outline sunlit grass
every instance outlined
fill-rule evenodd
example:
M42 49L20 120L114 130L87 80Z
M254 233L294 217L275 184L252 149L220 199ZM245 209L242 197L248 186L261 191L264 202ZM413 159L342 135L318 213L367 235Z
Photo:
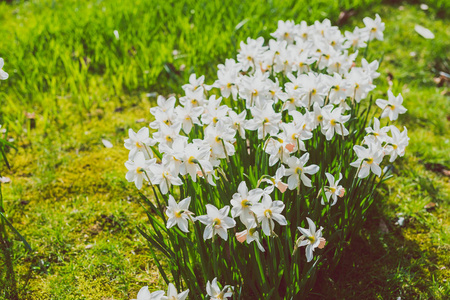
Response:
M145 283L159 289L164 286L144 242L134 228L146 218L136 200L135 188L124 180L126 152L122 145L127 129L141 127L136 121L149 118L148 109L155 99L146 93L178 93L191 72L213 76L218 63L235 55L239 42L247 37L268 36L276 27L277 19L312 20L329 18L335 23L341 11L354 7L358 12L344 27L351 28L364 17L379 13L386 23L385 41L371 46L368 54L371 59L383 57L377 97L383 98L388 86L387 75L392 75L393 93L402 92L408 112L398 120L407 127L411 141L405 158L395 165L396 177L382 190L360 237L347 250L340 274L324 274L316 293L344 298L423 298L444 299L449 293L449 246L450 242L449 199L450 194L449 177L440 172L430 170L430 163L443 165L448 171L450 165L449 102L448 86L437 87L433 80L439 71L449 72L449 22L443 17L436 17L446 6L446 1L433 1L428 11L422 11L417 4L380 5L378 1L345 1L330 3L326 1L269 1L266 5L253 1L158 1L66 1L1 2L0 54L5 60L5 71L10 72L10 79L0 84L0 124L7 124L19 146L19 152L11 151L12 171L2 170L2 175L11 177L12 184L4 186L8 217L28 239L35 252L28 256L18 242L15 246L16 264L23 297L33 299L130 299ZM425 40L414 32L414 24L424 25L436 34L435 40ZM36 112L36 128L32 128L24 112ZM115 146L108 150L101 143L102 138L110 140ZM405 226L395 225L399 216L405 217ZM438 204L433 211L423 207L430 203Z

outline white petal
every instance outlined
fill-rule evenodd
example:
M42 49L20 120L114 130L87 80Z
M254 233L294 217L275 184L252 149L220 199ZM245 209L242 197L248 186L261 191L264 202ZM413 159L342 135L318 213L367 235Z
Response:
M416 24L414 28L417 33L426 39L434 39L435 37L435 35L428 29L420 25L418 25Z

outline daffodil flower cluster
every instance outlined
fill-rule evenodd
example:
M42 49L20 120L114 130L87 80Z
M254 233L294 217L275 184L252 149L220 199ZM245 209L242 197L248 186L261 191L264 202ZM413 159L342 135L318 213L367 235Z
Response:
M271 241L285 235L293 239L288 243L294 254L299 247L306 246L305 255L308 263L314 259L314 250L323 248L327 244L321 233L331 234L331 228L337 229L335 224L325 224L320 210L343 217L339 210L355 209L351 199L362 184L360 180L374 174L381 178L385 175L380 166L386 155L391 163L399 156L403 156L409 140L406 128L401 131L393 125L380 126L386 116L392 122L405 112L402 96L388 91L388 100L378 99L375 104L381 109L380 117L373 120L367 129L367 116L372 101L368 94L375 89L374 81L380 76L378 61L357 60L360 48L364 48L373 40L383 40L384 24L377 14L375 19L364 18L365 27L343 33L327 19L308 26L306 22L278 21L278 28L267 43L262 37L241 42L237 59L228 59L218 66L217 77L211 81L192 73L180 96L158 97L156 106L149 109L155 120L135 133L131 128L125 146L129 151L126 179L140 189L147 183L166 200L159 209L165 210L166 229L170 232L175 226L195 242L203 244L211 239L212 251L225 242L236 251L239 245L229 240L230 236L249 247L253 241L259 251L271 254L277 246ZM211 299L224 299L230 292L219 289L215 280L206 286ZM328 227L316 229L314 219ZM174 196L179 194L185 198L177 202ZM359 108L369 106L363 115ZM294 238L296 227L301 235ZM301 227L307 221L309 229ZM285 264L290 265L290 259L285 258ZM338 200L347 197L346 201Z

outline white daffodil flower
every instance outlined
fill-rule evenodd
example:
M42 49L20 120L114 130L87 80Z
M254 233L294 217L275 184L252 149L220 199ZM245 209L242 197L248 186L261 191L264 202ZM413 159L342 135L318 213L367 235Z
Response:
M142 127L136 134L130 127L129 132L129 138L124 141L124 145L126 149L130 150L129 157L130 160L134 160L136 154L140 152L144 154L145 158L148 159L153 158L153 151L148 147L156 145L156 141L149 137L149 129L146 127Z
M228 113L231 122L230 126L236 133L236 130L239 134L241 138L245 139L245 130L247 122L246 118L246 114L247 112L245 110L238 114L232 110L231 109Z
M359 178L364 178L368 176L371 171L379 177L381 176L381 169L379 165L384 157L383 149L378 142L368 143L368 148L363 146L355 145L353 148L357 155L358 159L350 164L350 165L359 169L357 174Z
M176 288L175 287L172 283L169 283L167 294L167 296L163 296L162 295L161 300L183 300L187 299L188 293L189 293L189 289L180 293L178 293Z
M272 102L267 102L262 108L254 107L251 108L253 119L250 119L247 123L247 129L252 130L257 130L259 139L264 139L267 134L272 135L276 135L279 130L279 126L281 122L281 114L275 112L272 106Z
M351 115L341 115L343 107L336 107L330 112L322 110L324 122L323 120L322 133L326 134L325 135L327 140L331 140L335 133L344 136L348 135L349 131L345 128L344 123L350 119Z
M231 212L232 217L235 218L239 216L241 221L245 225L249 224L249 221L253 219L251 209L252 205L258 203L262 196L263 192L260 188L254 189L249 192L245 181L242 181L238 187L238 192L233 195L231 202L232 207Z
M193 107L191 103L187 102L184 107L178 105L175 109L176 117L176 121L182 124L182 128L185 133L189 134L191 130L194 125L201 125L201 123L199 119L200 115L203 113L204 109L203 107Z
M165 293L165 292L161 290L150 293L148 286L145 286L141 288L137 295L137 299L131 299L134 300L161 300Z
M180 166L180 171L181 175L189 174L195 183L197 179L198 172L201 172L201 165L204 169L210 167L212 170L212 166L210 166L209 158L210 154L210 147L205 147L204 143L199 146L199 144L191 143L185 147L183 152L179 154L176 158L182 161L182 163Z
M311 187L311 180L305 174L313 175L319 171L319 166L314 164L309 166L305 167L305 165L309 159L309 153L307 152L299 158L295 157L290 157L287 163L289 168L285 170L285 174L288 178L288 186L290 190L294 190L300 186L300 179L306 187Z
M185 106L189 104L193 107L203 107L206 101L205 94L203 87L200 87L195 90L188 89L184 92L187 94L179 99L180 104Z
M362 99L365 99L370 91L372 91L375 87L375 85L371 84L371 79L368 74L364 72L361 68L353 67L347 76L347 79L350 85L350 86L347 90L347 96L358 103L360 103Z
M380 123L379 119L375 118L374 119L373 128L369 127L365 128L365 130L368 134L369 137L373 137L373 138L381 143L385 141L387 137L388 137L387 132L389 132L390 128L389 126L381 127L380 128Z
M284 209L285 206L283 202L278 200L273 201L269 195L265 194L264 195L261 203L257 203L252 206L251 209L255 214L257 218L258 222L262 223L262 230L266 236L271 236L274 232L274 220L282 226L286 226L287 222L285 218L281 213Z
M195 219L208 226L206 226L203 236L204 240L206 240L214 237L216 234L226 241L228 238L227 230L234 227L237 223L231 218L227 216L230 210L230 206L226 206L219 210L218 208L210 204L206 204L207 214L199 216Z
M225 285L222 289L220 289L217 281L217 278L214 278L211 283L209 280L207 283L206 290L209 297L210 295L210 300L224 300L228 298L233 296L233 287L229 285Z
M381 118L389 117L390 120L393 121L397 120L399 114L403 114L408 110L402 105L403 101L403 98L401 94L397 95L399 96L394 96L394 95L390 89L388 92L388 100L378 99L376 101L377 106L378 106L383 110L381 116Z
M216 99L216 95L212 95L209 99L207 103L208 104L204 106L204 111L202 115L201 116L201 120L203 124L207 125L211 124L215 125L220 121L218 120L222 120L227 117L228 111L231 109L226 105L220 105L222 100L222 96Z
M322 249L325 245L325 240L322 236L322 232L323 228L321 227L316 232L316 227L314 223L310 218L306 217L307 221L309 225L309 229L301 228L303 227L298 227L298 229L303 235L297 240L296 247L306 246L306 254L307 262L310 262L313 258L313 253L315 248Z
M177 203L172 195L169 195L167 211L165 212L168 217L166 228L167 227L168 229L177 224L181 231L185 232L189 232L188 225L188 219L194 222L195 218L191 216L194 214L188 210L191 201L191 197L186 198Z
M195 91L199 89L200 88L202 88L209 91L210 87L204 84L205 76L203 75L197 78L195 73L192 73L189 78L189 83L182 86L183 90L188 91Z
M223 122L219 121L215 126L209 125L205 130L205 135L204 139L209 145L211 149L212 155L217 158L226 158L235 154L235 147L232 145L235 141L235 137L236 131L228 126Z
M173 165L167 164L153 164L150 169L151 173L151 178L150 176L151 183L155 185L159 185L162 194L167 194L169 190L172 185L178 185L176 186L182 185L182 180L178 177L178 173L176 173Z
M343 178L341 173L339 173L339 178L336 182L334 176L329 173L325 173L326 176L329 183L329 185L325 187L325 195L328 203L330 200L330 196L333 200L333 202L329 205L331 206L335 205L337 201L337 197L343 197L345 193L345 189L340 185L339 184L340 180ZM321 204L325 206L325 202L322 196L321 200Z
M247 37L247 44L241 41L240 46L240 51L237 57L238 62L241 63L242 71L246 71L250 68L255 69L257 63L263 59L263 53L267 50L268 46L263 46L264 42L264 37L260 37L255 40Z
M368 39L369 35L369 33L368 29L364 28L360 28L356 26L353 31L354 32L345 31L345 36L346 40L343 45L344 48L351 48L355 49L364 48L367 46L366 43Z
M388 155L390 155L390 159L389 162L393 162L398 156L402 157L405 153L406 147L409 143L409 138L407 135L407 130L405 126L403 132L399 132L401 131L396 127L392 125L390 126L392 137L387 137L385 147L387 156Z
M151 159L147 160L142 152L136 154L134 161L130 160L125 163L125 165L128 170L126 174L126 179L130 182L134 182L139 191L142 187L144 180L148 180L152 173L151 171L152 167L156 162L156 158Z
M369 41L376 39L383 41L383 32L385 28L385 23L381 21L380 17L377 13L375 19L372 19L368 17L364 17L363 21L369 31Z

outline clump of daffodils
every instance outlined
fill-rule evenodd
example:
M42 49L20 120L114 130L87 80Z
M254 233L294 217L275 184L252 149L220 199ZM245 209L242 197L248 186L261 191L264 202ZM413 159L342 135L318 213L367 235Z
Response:
M150 217L154 233L145 237L174 264L171 270L175 277L180 278L200 297L200 289L206 286L210 299L223 299L232 295L231 289L217 287L217 278L210 283L207 278L217 277L235 285L243 296L268 297L272 288L278 290L281 278L288 283L283 292L295 298L303 287L309 287L310 262L315 261L315 271L328 258L321 254L328 248L337 262L343 243L350 238L353 223L358 221L372 201L372 193L378 183L387 178L382 165L404 155L409 140L406 128L402 131L387 121L393 121L405 112L402 96L388 91L388 100L378 99L374 101L380 110L371 109L373 101L369 95L375 88L379 63L358 58L359 49L365 47L373 40L383 40L384 24L377 14L376 19L364 18L365 27L343 33L328 20L311 24L279 21L278 28L267 42L261 37L241 42L237 59L228 59L218 66L217 77L210 80L192 73L181 97L158 97L156 106L149 109L155 120L135 133L131 128L125 146L129 151L126 179L138 188L151 187L158 205L148 202L164 225L155 217ZM303 258L297 255L297 249L306 246ZM278 279L265 279L267 272ZM369 119L369 113L379 115Z

